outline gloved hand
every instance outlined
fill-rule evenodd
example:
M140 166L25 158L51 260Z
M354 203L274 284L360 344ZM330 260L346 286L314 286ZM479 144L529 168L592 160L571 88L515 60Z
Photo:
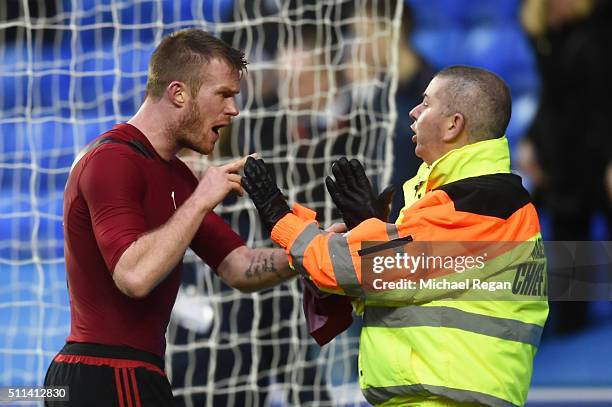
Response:
M330 176L326 177L325 183L332 199L339 210L345 223L349 230L353 228L365 220L371 218L377 218L387 223L394 190L394 186L388 186L380 195L376 196L373 190L363 167L359 161L351 158L350 163L344 156L332 164L332 172L335 178L335 182Z
M291 211L284 197L275 182L262 159L255 159L252 157L248 157L244 167L244 175L241 181L243 187L248 193L259 213L264 226L271 232L274 226L283 216Z

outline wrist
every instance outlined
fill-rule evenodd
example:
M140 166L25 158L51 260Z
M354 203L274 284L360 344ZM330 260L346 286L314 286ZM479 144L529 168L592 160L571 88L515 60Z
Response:
M199 214L204 215L213 210L216 206L216 204L205 196L196 196L192 195L191 197L186 200L182 206L189 208L195 211Z
M277 222L288 213L292 212L291 211L283 195L279 191L258 207L262 220L267 229L271 232Z
M272 240L288 251L292 243L303 230L312 223L318 230L317 222L313 220L303 220L291 212L284 215L272 228L271 235Z

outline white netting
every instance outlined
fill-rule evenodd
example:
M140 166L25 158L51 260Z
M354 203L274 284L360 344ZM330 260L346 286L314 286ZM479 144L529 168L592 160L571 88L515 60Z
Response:
M344 155L360 158L377 185L388 182L392 153L386 148L394 127L395 47L399 33L400 2L388 0L351 1L327 0L114 0L9 0L0 3L0 324L0 385L40 384L50 359L61 346L69 329L69 313L63 261L62 196L70 165L80 149L93 138L134 114L143 99L149 55L163 36L179 28L198 27L211 31L245 52L250 65L239 100L241 113L219 142L211 161L217 163L256 151L275 169L277 181L289 198L317 210L322 224L329 224L336 217L322 181L334 160ZM320 351L306 333L297 281L248 296L226 287L208 268L187 255L185 281L168 334L167 369L180 405L259 405L306 404L315 399L319 405L358 399L356 359L358 343L355 333L345 334ZM252 247L270 244L262 238L257 215L247 199L228 199L218 210ZM208 160L187 155L196 173L206 167Z

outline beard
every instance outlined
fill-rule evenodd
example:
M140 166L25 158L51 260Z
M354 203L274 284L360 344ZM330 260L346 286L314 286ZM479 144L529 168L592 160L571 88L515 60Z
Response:
M179 149L186 148L205 155L210 153L212 149L205 146L202 142L205 137L202 136L202 132L204 125L204 121L200 112L199 104L195 100L190 102L186 112L177 122L168 126L167 133L169 136L174 138L176 145Z

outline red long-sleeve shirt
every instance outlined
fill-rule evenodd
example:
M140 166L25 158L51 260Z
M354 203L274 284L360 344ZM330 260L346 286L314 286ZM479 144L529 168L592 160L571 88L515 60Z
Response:
M100 137L111 137L116 141L102 144L89 151L72 170L65 190L64 213L65 252L71 313L71 331L67 341L127 346L163 356L165 349L165 332L181 280L182 262L144 299L130 298L119 291L111 277L115 266L123 253L138 237L163 225L194 190L198 182L186 165L177 157L167 162L157 154L145 136L136 128L128 124L120 124ZM211 211L204 219L190 246L211 268L216 268L229 253L244 243L219 216Z

